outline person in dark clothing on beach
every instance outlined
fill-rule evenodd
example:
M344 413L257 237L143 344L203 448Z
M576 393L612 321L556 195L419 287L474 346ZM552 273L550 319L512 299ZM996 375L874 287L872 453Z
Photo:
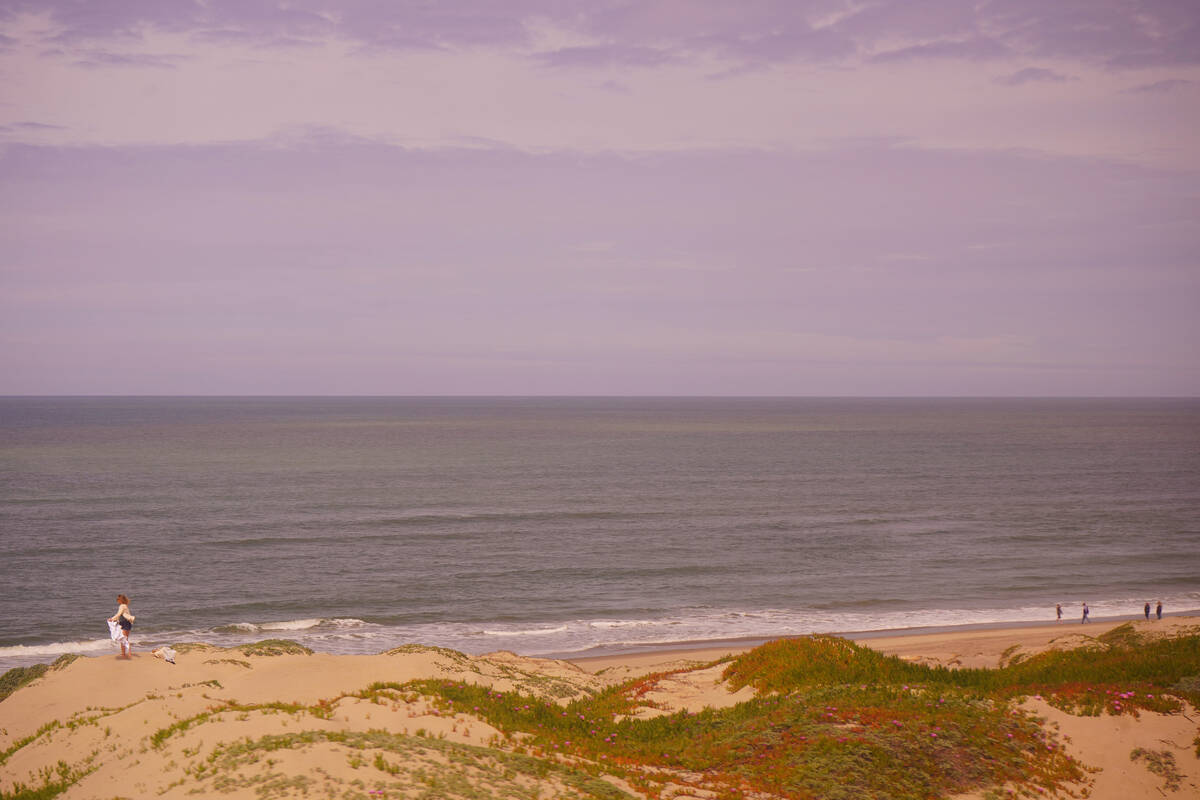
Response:
M1089 610L1088 606L1085 601L1082 605L1082 618L1081 623L1085 623L1089 622Z
M1063 615L1062 608L1061 604L1056 604L1056 620L1061 621Z
M1163 605L1161 601L1158 601L1156 607L1156 616L1158 620L1161 620L1162 618Z
M1149 601L1147 601L1144 606L1144 614L1147 621L1150 617L1151 606Z

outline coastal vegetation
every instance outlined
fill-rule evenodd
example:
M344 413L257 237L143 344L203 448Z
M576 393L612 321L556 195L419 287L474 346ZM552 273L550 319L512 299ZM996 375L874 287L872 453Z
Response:
M458 678L381 682L312 703L211 700L145 734L135 745L176 765L180 775L169 788L217 795L240 790L265 798L290 796L301 791L346 798L455 797L669 798L681 794L727 800L786 798L939 798L973 790L994 797L1084 796L1092 768L1067 753L1060 738L1025 702L1032 697L1075 715L1179 714L1200 705L1200 633L1190 630L1176 637L1144 638L1131 626L1121 626L1072 648L1033 653L1008 652L998 669L956 669L905 661L830 635L778 640L722 661L638 677L603 687L582 673L576 684L561 675L542 676L521 660L476 658L438 648L401 648L393 654L427 653L454 667ZM749 699L726 707L674 708L661 701L661 686L705 669L718 676L729 691L745 690ZM0 798L54 798L97 768L90 755L44 768L32 785L0 786ZM1166 793L1181 786L1180 755L1161 749L1137 748L1128 759L1159 778ZM62 723L52 722L10 745L1 759L69 728L107 724L123 709L97 709ZM255 716L275 718L276 732L226 739L204 747L198 729L243 722ZM353 730L338 724L352 711L370 720L373 709L442 724ZM313 748L332 748L348 770L313 777L304 761ZM229 652L244 657L305 654L298 644L275 639ZM496 732L485 746L445 738L469 727ZM0 686L20 686L38 676L9 671ZM178 687L195 692L224 688L217 680Z
M0 675L0 702L21 687L41 677L52 670L59 670L64 668L80 656L73 654L64 654L50 664L39 664L26 667L19 667L11 669Z
M468 683L426 681L417 688L444 700L449 708L468 708L502 731L527 734L520 747L542 757L581 759L624 777L652 797L668 784L685 784L729 798L772 796L796 798L940 798L973 789L1004 786L1014 794L1034 797L1084 783L1088 773L1019 701L1032 695L1075 714L1180 713L1184 702L1200 707L1195 678L1200 674L1200 635L1143 641L1124 625L1085 648L1041 653L997 669L952 669L909 663L836 637L820 636L774 641L728 661L723 674L732 689L753 686L758 696L734 707L636 718L639 703L663 674L631 681L564 707L521 693L499 693Z

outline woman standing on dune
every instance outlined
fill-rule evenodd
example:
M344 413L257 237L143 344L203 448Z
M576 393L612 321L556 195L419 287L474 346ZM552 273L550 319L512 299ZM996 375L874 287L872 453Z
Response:
M117 599L119 605L116 614L109 618L109 622L117 622L120 626L122 633L120 643L122 651L121 658L130 659L132 650L129 638L135 616L129 611L129 598L123 594L118 594Z

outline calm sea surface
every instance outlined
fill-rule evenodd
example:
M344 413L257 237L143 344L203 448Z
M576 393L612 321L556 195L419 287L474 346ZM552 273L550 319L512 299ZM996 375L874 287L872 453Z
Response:
M137 646L196 640L225 644L282 636L331 653L375 653L411 641L473 653L505 649L527 654L564 654L686 640L1052 619L1055 602L1075 621L1081 600L1098 616L1138 614L1144 601L1163 600L1168 613L1200 608L1200 400L276 398L0 398L0 591L10 612L0 617L0 668L51 660L62 652L111 653L105 625L119 591L131 596Z

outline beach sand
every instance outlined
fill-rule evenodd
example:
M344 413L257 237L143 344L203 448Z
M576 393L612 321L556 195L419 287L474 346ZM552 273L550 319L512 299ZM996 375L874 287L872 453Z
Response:
M91 770L59 796L66 798L220 797L395 797L401 794L370 794L379 775L396 785L428 790L430 775L449 775L497 794L541 788L543 797L577 797L578 776L568 767L532 773L505 752L513 743L466 710L437 707L413 693L363 692L373 684L436 678L494 687L498 692L517 688L558 703L636 676L667 672L646 695L645 715L731 705L753 696L750 688L731 694L712 661L753 647L723 644L567 661L527 658L501 652L472 658L441 649L413 647L374 656L252 655L233 649L181 648L174 665L143 651L130 660L107 657L80 658L16 691L0 705L0 796L11 794L14 784L40 785L61 770ZM1124 800L1147 797L1200 797L1200 764L1193 741L1200 731L1197 714L1074 717L1031 697L1024 704L1062 737L1069 752L1093 769L1092 800ZM1119 623L1062 623L1036 627L895 634L860 639L864 645L917 663L993 667L1020 654L1078 645ZM1174 753L1182 783L1174 792L1130 753L1137 747ZM1200 630L1200 617L1169 617L1159 622L1135 622L1137 631L1156 635ZM281 745L275 749L250 751L242 743L267 737ZM374 750L371 745L390 735L389 748ZM318 706L319 716L297 706Z

